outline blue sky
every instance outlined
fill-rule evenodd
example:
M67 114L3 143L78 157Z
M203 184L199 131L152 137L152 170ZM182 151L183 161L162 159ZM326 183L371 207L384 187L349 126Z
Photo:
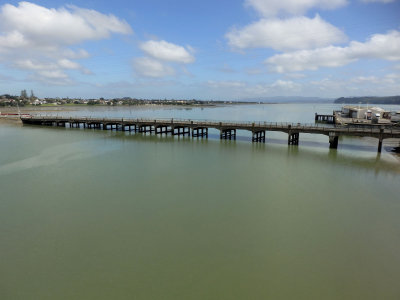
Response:
M331 97L373 95L400 95L400 0L247 0L191 1L175 0L117 1L46 1L24 2L12 1L0 3L0 93L19 94L22 89L33 90L38 97L102 97L109 98L127 96L142 98L182 98L235 100L279 96Z

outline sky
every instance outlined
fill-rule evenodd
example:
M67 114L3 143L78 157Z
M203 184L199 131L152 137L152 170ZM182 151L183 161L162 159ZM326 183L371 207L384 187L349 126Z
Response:
M63 1L53 0L28 2L0 1L0 94L19 95L21 90L33 91L39 97L115 98L125 96L150 99L183 99L226 100L257 99L279 96L296 96L332 98L358 96L379 96L400 95L400 0L201 0L163 0Z

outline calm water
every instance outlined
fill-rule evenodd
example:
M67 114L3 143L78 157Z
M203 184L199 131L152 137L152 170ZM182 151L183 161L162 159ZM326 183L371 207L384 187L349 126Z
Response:
M262 145L251 144L248 134L240 132L238 141L221 141L212 134L208 140L65 128L25 127L0 124L0 299L400 299L400 159L386 151L399 142L384 141L385 152L377 156L377 140L365 138L341 138L338 150L329 150L328 137L315 135L300 135L300 147L287 147L287 134L267 133L267 143ZM66 112L54 111L41 113L123 117L134 117L313 122L314 112L329 113L337 107L330 105L263 105L189 109L163 108L96 108Z

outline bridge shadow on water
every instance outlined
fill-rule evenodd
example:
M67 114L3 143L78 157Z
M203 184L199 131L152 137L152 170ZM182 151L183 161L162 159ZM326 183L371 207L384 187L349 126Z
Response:
M286 154L288 159L298 158L319 160L326 165L326 163L353 169L366 170L364 169L374 170L375 174L384 173L400 173L400 155L390 153L396 146L384 146L384 157L391 156L393 160L382 159L382 155L377 152L377 145L367 144L359 138L341 138L338 149L329 149L328 136L325 142L320 139L312 142L309 137L301 139L298 146L294 145L288 145L286 135L282 134L282 138L278 137L266 137L266 143L252 143L251 136L247 136L237 135L235 139L230 140L220 139L219 134L209 133L207 138L195 137L178 135L147 133L142 133L130 131L89 129L77 128L47 127L46 130L78 131L82 133L116 139L123 142L135 141L149 143L193 143L204 145L211 143L215 144L219 142L220 145L233 150L240 146L250 144L251 148L254 153L264 153L266 152L279 155L283 153L283 146L286 147ZM355 153L365 153L365 155L356 156ZM28 126L31 128L39 128L35 126ZM356 145L353 141L359 139ZM42 126L39 130L43 130Z
M235 139L220 139L218 134L209 133L208 138L195 137L178 135L174 136L170 135L149 133L127 132L118 131L114 130L115 131L105 131L115 138L125 139L129 139L152 142L165 142L188 141L198 141L207 142L208 140L213 141L219 141L222 143L234 144L239 141L242 142L248 142L253 144L254 146L263 148L266 144L279 145L284 145L289 146L287 140L282 135L282 138L266 138L266 143L252 143L251 137L238 135ZM370 152L377 153L377 145L365 145L346 143L346 140L340 139L338 150L342 149L346 150L357 151ZM299 145L294 147L306 147L324 149L329 148L328 136L325 141L312 141L304 139L300 139Z
M112 137L128 141L137 141L155 143L173 143L177 142L194 143L198 143L205 145L218 142L222 146L234 149L247 143L251 145L252 151L263 153L267 152L281 154L283 145L287 148L286 153L289 159L301 157L307 159L319 160L324 164L328 163L353 169L366 170L364 169L374 170L375 174L382 173L400 173L400 157L397 157L397 163L393 164L393 162L382 158L382 154L377 153L377 146L373 145L366 145L352 144L350 139L348 143L344 138L339 145L339 149L329 149L328 137L325 142L321 141L300 140L299 146L291 145L287 145L287 139L273 138L266 139L266 143L251 143L251 137L245 136L237 136L236 139L229 140L220 140L219 134L209 134L208 138L193 138L189 136L179 136L147 134L130 132L120 132L114 131ZM361 151L367 154L362 156L355 156L354 154ZM388 146L383 148L389 153L393 147Z

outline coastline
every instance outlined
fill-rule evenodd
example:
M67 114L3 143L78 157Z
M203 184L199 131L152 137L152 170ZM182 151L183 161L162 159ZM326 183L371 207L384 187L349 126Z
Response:
M0 124L7 124L18 125L22 125L22 122L19 116L0 116Z

